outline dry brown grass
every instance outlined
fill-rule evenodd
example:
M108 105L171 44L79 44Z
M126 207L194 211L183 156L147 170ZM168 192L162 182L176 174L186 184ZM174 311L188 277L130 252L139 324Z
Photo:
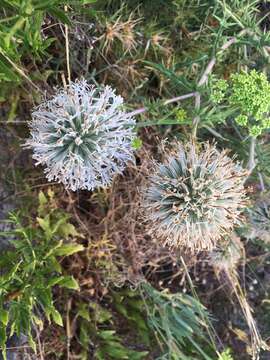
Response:
M109 286L121 286L126 282L137 284L145 277L150 278L165 266L170 266L173 270L172 276L179 273L181 267L179 253L161 245L159 241L148 234L146 223L141 206L142 195L141 191L145 186L152 162L151 156L160 157L156 146L160 141L152 130L148 130L147 134L141 136L148 136L148 141L143 148L137 152L137 165L129 165L122 176L117 176L110 188L92 193L84 191L75 193L62 190L56 197L59 201L58 206L63 208L70 213L77 223L80 232L84 233L87 250L83 253L78 254L67 260L65 266L79 281L81 288L81 294L92 297L99 297L105 295ZM194 257L190 257L189 262L193 262Z

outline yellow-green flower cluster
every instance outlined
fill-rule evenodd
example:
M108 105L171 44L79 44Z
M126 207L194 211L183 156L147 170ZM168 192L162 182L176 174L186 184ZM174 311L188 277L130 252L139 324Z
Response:
M256 137L262 134L263 131L270 128L270 118L269 114L270 110L270 84L265 74L257 72L256 70L251 70L253 71L237 73L232 75L229 80L222 79L213 83L211 90L211 99L213 103L218 104L226 100L231 108L238 112L238 114L235 119L238 125L248 128L250 135Z
M219 104L224 99L226 90L227 90L228 86L227 80L221 79L219 80L213 84L212 88L211 99L214 103Z
M177 121L177 122L181 124L185 123L185 122L187 119L187 115L186 111L182 108L179 108L176 113Z
M248 124L248 116L246 115L241 114L239 115L235 118L235 119L237 123L241 126L247 126Z
M258 73L255 69L250 72L243 72L231 75L231 93L228 99L231 106L239 108L240 115L236 117L236 122L241 126L248 127L250 135L257 136L261 134L265 129L270 128L269 109L270 111L270 84L265 74L263 73Z

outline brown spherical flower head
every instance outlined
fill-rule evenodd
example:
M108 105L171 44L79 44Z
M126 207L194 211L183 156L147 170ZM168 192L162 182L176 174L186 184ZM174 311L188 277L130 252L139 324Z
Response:
M212 250L222 238L231 232L235 226L241 223L241 213L246 203L246 192L244 186L244 182L247 176L247 171L242 168L240 164L229 157L227 150L219 151L216 146L207 143L201 147L200 152L192 142L185 145L175 144L173 149L166 155L163 163L155 163L153 171L148 180L148 186L144 192L144 206L149 232L164 244L174 248L184 247L192 251Z

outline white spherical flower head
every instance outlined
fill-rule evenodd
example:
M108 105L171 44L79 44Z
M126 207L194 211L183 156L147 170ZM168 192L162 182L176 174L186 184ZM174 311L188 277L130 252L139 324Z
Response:
M72 83L65 88L59 90L53 98L40 104L32 114L30 125L31 138L24 144L34 150L33 158L37 160L36 164L46 165L45 173L49 181L55 180L64 184L66 188L73 190L84 189L92 190L98 187L105 187L110 184L115 174L122 173L128 161L134 161L132 142L135 136L134 130L135 120L122 110L123 98L116 95L114 90L107 86L99 89L83 80Z
M178 144L167 156L164 164L154 163L154 174L149 177L149 185L145 192L144 206L150 232L154 236L170 246L188 248L192 251L211 250L216 246L218 241L231 232L235 225L239 224L241 212L245 206L245 194L244 183L247 173L227 155L227 150L219 152L215 146L207 144L199 151L194 144L188 144L184 146Z

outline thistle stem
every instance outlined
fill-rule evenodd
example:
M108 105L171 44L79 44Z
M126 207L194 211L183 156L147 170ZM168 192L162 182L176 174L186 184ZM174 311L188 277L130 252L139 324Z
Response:
M169 99L164 102L164 105L167 105L171 103L176 102L192 97L196 96L196 92L191 92L193 93L190 93L180 96Z
M193 127L192 134L192 138L194 141L196 140L198 125L200 121L200 117L201 116L197 115L196 116L193 120ZM198 93L196 93L195 98L195 111L199 111L201 103L201 95Z
M72 82L71 81L71 77L70 62L69 42L68 26L66 23L65 26L65 38L66 56L66 61L67 71L68 83ZM68 10L67 6L65 5L64 9L66 13Z
M262 174L261 173L260 171L258 174L260 182L261 190L263 193L266 189L265 188L265 186Z
M190 93L189 93L176 97L166 100L163 103L163 105L167 105L171 103L180 101L196 96L196 92L192 92ZM149 109L146 107L142 107L127 114L127 115L132 116L134 116L148 111Z
M248 164L247 166L250 173L251 174L256 165L255 156L256 138L257 137L252 136L250 142L249 159Z

